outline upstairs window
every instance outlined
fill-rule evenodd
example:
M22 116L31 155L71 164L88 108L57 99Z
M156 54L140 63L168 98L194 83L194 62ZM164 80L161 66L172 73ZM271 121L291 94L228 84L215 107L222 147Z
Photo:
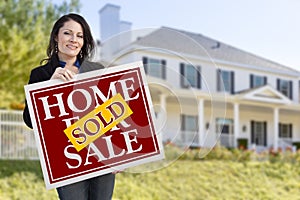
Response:
M145 72L147 75L163 79L166 79L166 61L164 60L155 59L153 58L143 57L143 63L145 71Z
M200 66L196 66L196 67L190 64L181 63L180 65L181 83L181 87L186 88L191 87L200 89L201 87L201 74L200 70L201 70Z
M293 86L292 81L285 80L281 79L277 79L277 90L279 91L286 96L291 99L293 98L293 94L292 92L293 88L292 88Z
M267 84L267 77L265 76L261 76L250 74L250 88L253 88L265 85Z
M217 91L223 91L227 92L231 94L234 94L234 72L232 71L222 70L218 70L217 75Z

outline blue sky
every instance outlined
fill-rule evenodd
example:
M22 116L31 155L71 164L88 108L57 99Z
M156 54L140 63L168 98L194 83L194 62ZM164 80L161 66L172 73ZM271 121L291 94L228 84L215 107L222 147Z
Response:
M300 70L300 0L201 0L147 0L112 0L108 1L104 0L81 0L81 14L86 18L92 29L95 38L100 38L99 11L105 4L109 3L117 5L121 7L120 14L121 20L132 22L132 29L152 28L164 26L188 31L198 33L260 56L290 67ZM54 2L61 2L58 0L51 0Z

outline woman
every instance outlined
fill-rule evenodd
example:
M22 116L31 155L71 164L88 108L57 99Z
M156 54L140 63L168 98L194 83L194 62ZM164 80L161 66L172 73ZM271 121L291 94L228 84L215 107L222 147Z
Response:
M60 79L64 81L69 81L79 72L81 64L91 57L95 46L94 41L89 26L83 17L77 14L71 14L65 15L58 19L54 25L51 33L47 53L48 58L41 61L41 62L46 61L44 65L38 67L32 70L30 76L29 84L44 81L51 79ZM115 175L113 174L108 174L58 188L57 191L60 199L65 200L84 200L102 200L111 199L113 194ZM24 121L28 127L32 128L30 117L27 104L26 105L23 114Z

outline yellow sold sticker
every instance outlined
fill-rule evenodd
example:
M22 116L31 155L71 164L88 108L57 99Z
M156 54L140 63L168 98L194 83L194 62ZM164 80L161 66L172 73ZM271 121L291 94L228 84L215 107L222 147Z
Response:
M102 104L98 106L92 111L80 119L70 126L65 129L64 131L66 135L74 146L77 151L79 151L88 145L115 126L128 117L133 113L132 111L124 99L120 94L116 94L116 95L106 101Z

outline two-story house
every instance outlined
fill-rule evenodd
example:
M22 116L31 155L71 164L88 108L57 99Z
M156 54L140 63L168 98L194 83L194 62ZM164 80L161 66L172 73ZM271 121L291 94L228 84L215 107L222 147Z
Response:
M118 65L142 60L147 77L157 121L158 130L164 142L169 141L181 145L201 147L211 147L218 143L227 147L237 147L241 145L241 141L246 142L246 147L267 148L284 148L300 141L300 122L299 83L300 72L290 68L236 48L200 34L164 27L139 30L130 30L131 23L120 21L119 16L119 6L108 4L100 10L101 29L102 41L100 52L101 61L109 66Z

